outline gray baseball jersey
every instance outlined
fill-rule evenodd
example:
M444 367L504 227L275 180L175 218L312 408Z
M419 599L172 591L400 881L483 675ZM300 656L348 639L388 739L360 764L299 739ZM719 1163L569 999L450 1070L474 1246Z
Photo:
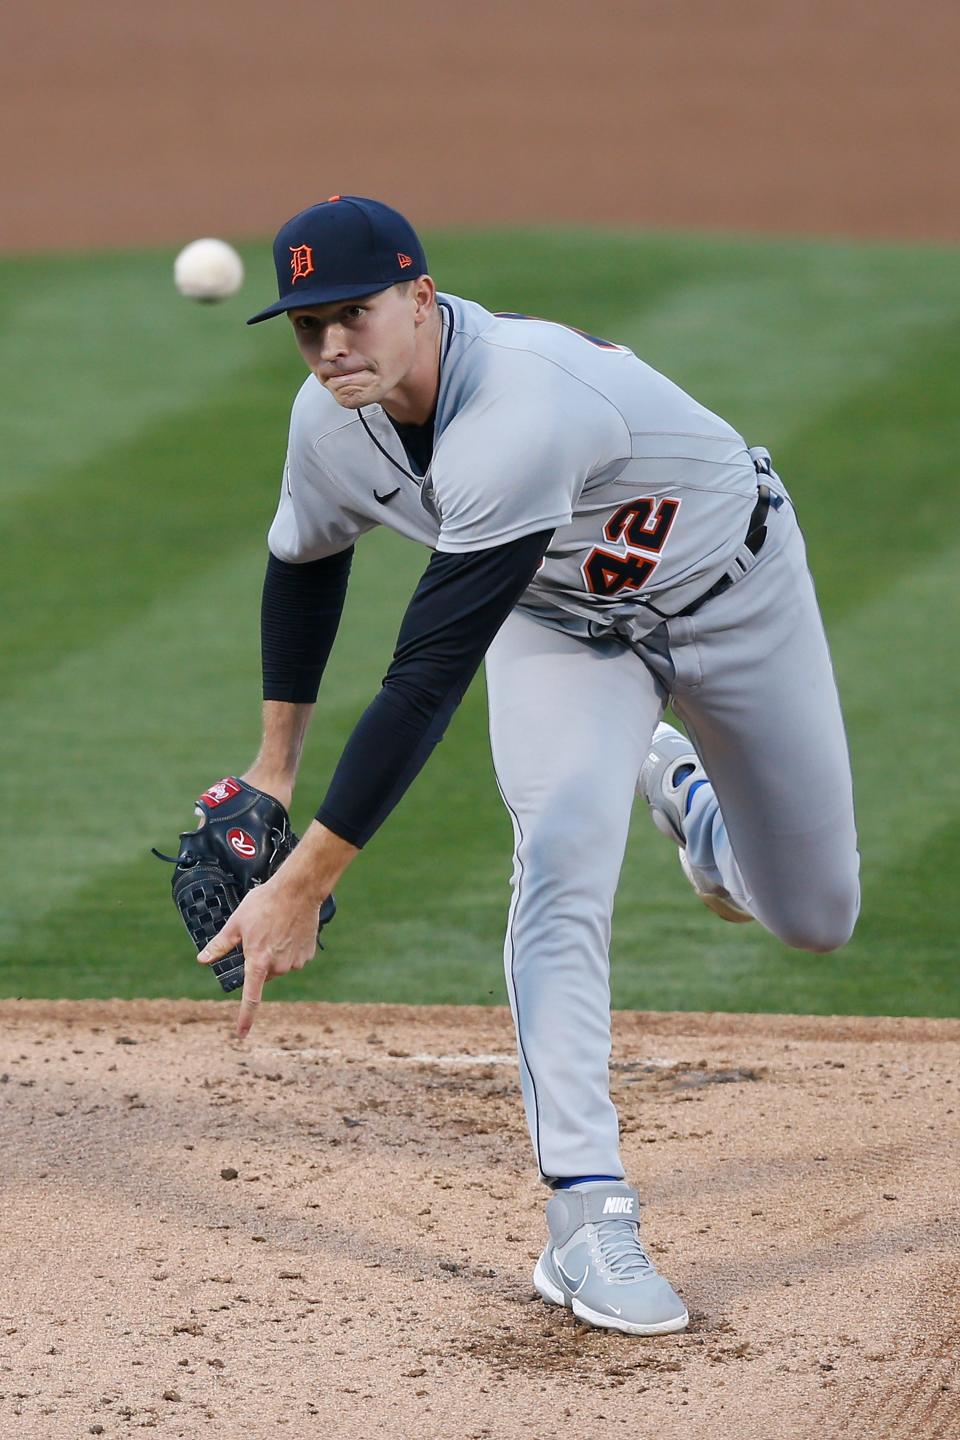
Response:
M599 636L612 630L634 640L650 632L663 618L643 605L647 598L673 614L725 572L739 547L756 494L756 471L745 442L731 427L625 348L551 322L520 316L496 315L456 296L439 296L444 331L433 459L423 480L412 476L403 446L380 406L344 411L312 375L295 400L279 506L268 538L277 558L299 563L339 552L380 523L443 553L478 551L544 530L556 531L542 566L520 603L525 612L572 633Z

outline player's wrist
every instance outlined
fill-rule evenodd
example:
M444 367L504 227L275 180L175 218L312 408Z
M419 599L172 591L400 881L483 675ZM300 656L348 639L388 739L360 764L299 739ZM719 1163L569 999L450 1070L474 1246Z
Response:
M266 701L263 706L263 736L258 753L242 779L272 795L288 808L294 791L304 739L313 711L313 705Z
M359 852L357 848L315 820L309 827L294 851L275 876L277 886L289 887L308 897L319 906L334 889L346 869Z
M288 811L292 800L295 782L295 774L286 773L254 763L248 770L241 774L239 778L249 785L277 799Z

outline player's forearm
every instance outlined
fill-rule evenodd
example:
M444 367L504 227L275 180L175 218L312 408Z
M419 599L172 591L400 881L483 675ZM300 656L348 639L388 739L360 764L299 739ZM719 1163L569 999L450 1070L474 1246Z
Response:
M264 700L301 704L315 703L323 672L332 648L344 605L353 553L351 549L313 562L290 564L269 555L264 579L261 603L261 648Z
M243 778L290 806L303 744L313 710L322 674L334 641L343 607L352 557L352 549L318 561L299 565L288 564L269 554L261 602L261 643L263 678L263 738L258 756Z
M324 801L315 813L318 821L349 844L362 847L399 801L436 746L497 631L537 570L552 534L545 530L485 551L456 555L434 554L404 616L394 657L382 688L357 723L345 747Z
M301 898L308 899L319 907L336 886L351 862L360 852L358 848L343 839L315 820L310 825L294 851L277 873L272 883L279 888L290 887Z
M304 741L314 709L313 704L299 704L268 700L263 703L263 735L258 755L243 777L249 783L273 795L288 807L292 797Z

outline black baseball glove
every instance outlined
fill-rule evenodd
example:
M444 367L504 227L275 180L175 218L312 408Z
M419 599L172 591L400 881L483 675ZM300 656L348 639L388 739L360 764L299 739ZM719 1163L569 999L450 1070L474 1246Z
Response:
M198 829L180 834L180 852L175 858L153 849L153 855L176 866L172 880L172 897L198 952L219 932L249 890L269 879L298 843L285 807L273 797L235 777L226 777L208 788L198 799L196 810L201 819ZM211 965L223 989L228 992L242 987L244 980L244 957L239 945ZM318 935L334 915L337 907L331 894L319 911Z

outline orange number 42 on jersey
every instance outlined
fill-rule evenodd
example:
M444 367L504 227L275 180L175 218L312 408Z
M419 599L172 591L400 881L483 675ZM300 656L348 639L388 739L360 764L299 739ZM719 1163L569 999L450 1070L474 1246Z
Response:
M610 597L626 591L638 590L647 583L657 567L658 557L662 551L681 505L680 499L664 498L658 502L650 497L639 497L623 504L613 513L604 526L603 539L624 548L613 550L599 546L593 548L581 567L586 587L590 593Z

